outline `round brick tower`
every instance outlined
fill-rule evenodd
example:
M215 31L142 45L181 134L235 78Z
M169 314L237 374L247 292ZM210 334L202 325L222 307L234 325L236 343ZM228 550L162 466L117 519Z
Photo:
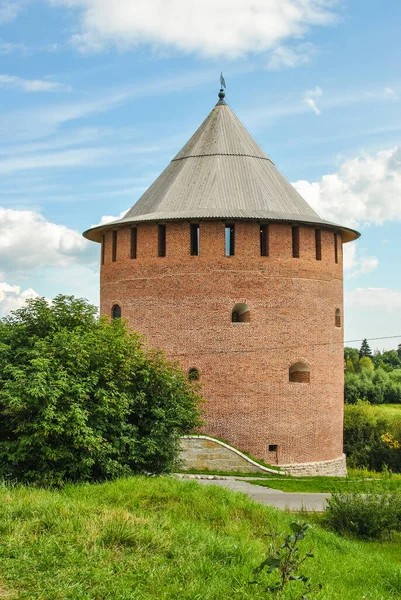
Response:
M282 175L268 156L263 152L228 106L221 90L218 103L192 137L157 179L122 219L85 231L87 238L101 243L101 314L124 318L134 330L145 335L149 346L163 349L169 358L178 360L191 378L200 378L206 411L204 432L272 464L289 465L296 470L311 465L311 472L345 474L345 464L342 446L343 416L343 321L342 244L360 237L354 230L321 219Z

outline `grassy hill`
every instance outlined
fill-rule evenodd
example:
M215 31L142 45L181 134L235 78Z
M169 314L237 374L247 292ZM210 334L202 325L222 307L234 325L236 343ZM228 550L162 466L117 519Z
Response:
M244 496L216 487L203 487L194 482L182 482L168 477L152 478L136 477L98 485L69 486L60 491L4 486L0 489L0 598L55 600L197 600L258 599L267 597L260 587L250 585L253 570L265 556L266 534L275 531L288 531L293 515L255 504ZM323 583L323 591L312 597L328 600L389 600L401 597L401 548L395 543L365 543L350 541L314 526L304 544L305 550L314 549L315 557L307 562L304 570L317 583ZM287 600L296 598L292 591L282 597Z

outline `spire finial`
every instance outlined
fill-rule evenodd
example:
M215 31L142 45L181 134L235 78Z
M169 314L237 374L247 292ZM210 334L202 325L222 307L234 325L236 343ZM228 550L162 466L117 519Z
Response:
M224 97L225 99L225 93L223 88L226 88L226 84L223 75L222 71L220 77L220 81L221 87L218 95L219 99L219 102L216 104L225 104Z

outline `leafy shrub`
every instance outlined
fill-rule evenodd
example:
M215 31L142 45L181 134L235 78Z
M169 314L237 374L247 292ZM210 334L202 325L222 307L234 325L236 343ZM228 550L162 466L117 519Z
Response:
M347 456L349 466L380 471L386 466L395 472L401 471L401 451L400 447L401 433L401 424L383 418L380 414L380 409L373 407L367 403L360 402L352 406L345 406L344 419L344 451Z
M323 518L326 525L337 532L361 538L379 539L393 531L401 531L401 493L391 493L378 494L367 488L367 494L355 493L344 493L340 492L334 493L327 501L326 511Z
M144 351L141 337L130 332L120 319L110 322L95 317L97 309L86 301L68 296L57 296L50 306L43 298L29 300L26 306L0 322L0 477L42 484L60 485L64 481L100 480L143 471L162 472L172 469L179 452L179 436L199 424L198 396L195 389L179 369L165 360L161 353Z
M253 570L253 574L259 578L251 582L251 584L263 585L263 590L269 594L269 597L281 598L284 592L285 588L290 587L292 583L298 582L302 589L297 590L301 593L300 597L297 593L297 598L308 600L306 593L316 591L322 588L321 584L313 586L309 578L300 572L305 561L309 558L313 558L311 551L307 552L301 552L299 544L305 538L305 534L311 527L308 523L292 522L291 525L292 534L286 535L282 533L274 533L269 536L271 540L268 547L268 554L267 558L263 560L261 564ZM260 580L260 576L264 572L275 575L274 581L268 584Z

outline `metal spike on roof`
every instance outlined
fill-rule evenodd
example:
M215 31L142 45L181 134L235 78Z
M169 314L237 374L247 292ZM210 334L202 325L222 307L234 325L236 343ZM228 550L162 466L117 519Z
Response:
M315 212L278 170L273 162L259 146L224 100L225 94L222 87L219 93L219 101L198 129L161 174L121 220L92 228L83 234L89 239L100 242L102 231L120 225L145 221L160 221L190 219L252 219L306 223L332 227L342 230L344 242L359 237L359 233L350 229L324 220Z

